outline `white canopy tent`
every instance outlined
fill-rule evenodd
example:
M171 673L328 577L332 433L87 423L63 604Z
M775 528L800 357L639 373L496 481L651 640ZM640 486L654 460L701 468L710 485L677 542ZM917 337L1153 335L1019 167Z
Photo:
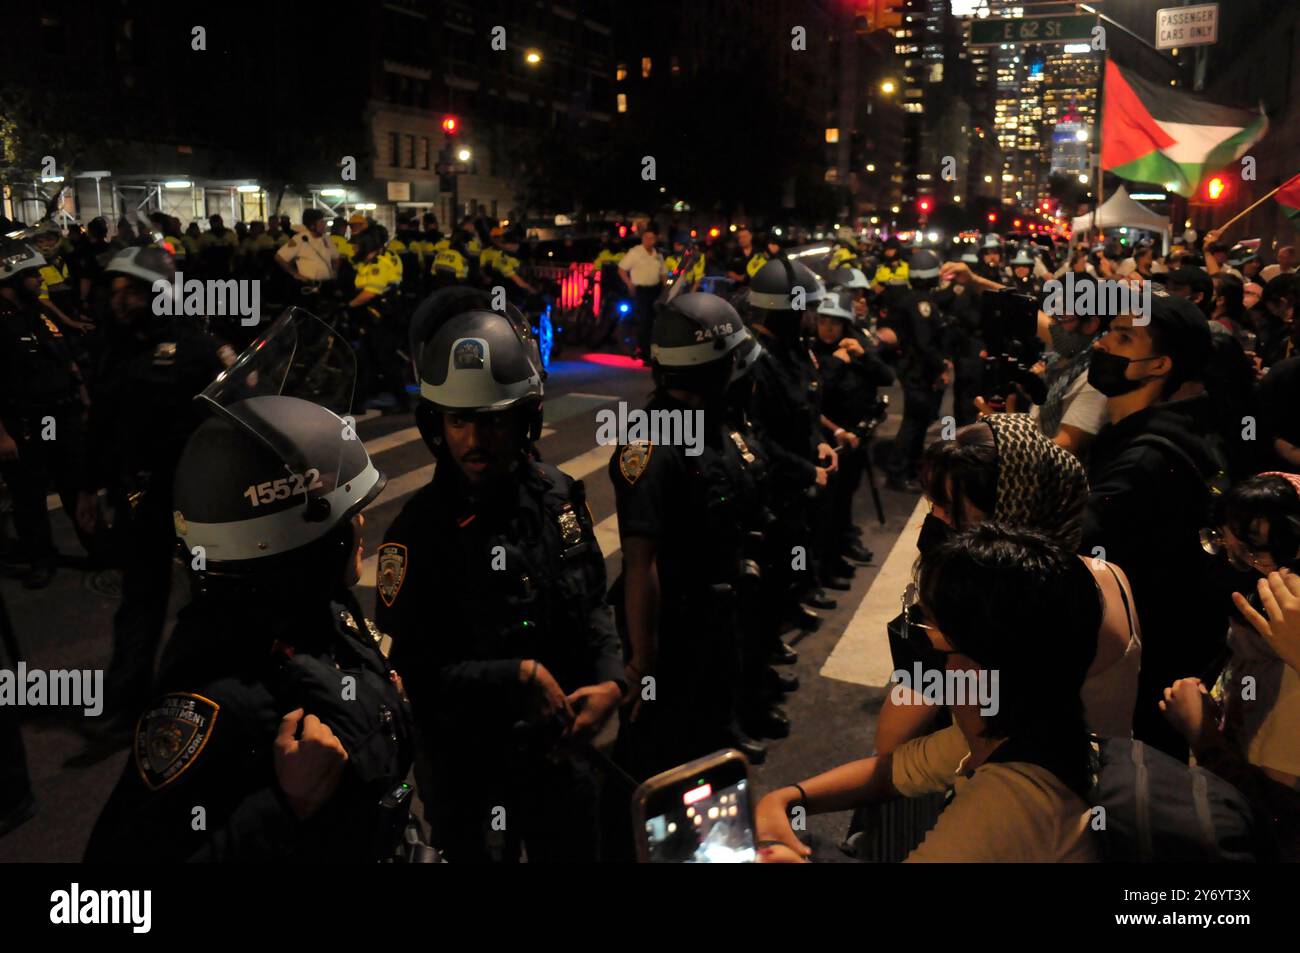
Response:
M1127 227L1138 228L1159 233L1162 237L1162 254L1167 254L1170 238L1170 223L1166 218L1133 200L1122 184L1097 210L1072 219L1072 229L1076 235L1098 227L1105 228Z

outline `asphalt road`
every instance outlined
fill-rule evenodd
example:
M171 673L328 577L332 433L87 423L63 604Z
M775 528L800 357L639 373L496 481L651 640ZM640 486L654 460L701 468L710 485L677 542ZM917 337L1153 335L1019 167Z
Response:
M786 703L794 728L788 739L770 742L767 763L752 770L757 794L870 752L878 704L888 677L888 653L882 621L897 612L900 573L909 568L915 555L913 525L917 497L881 489L887 521L881 528L865 485L855 501L855 521L864 528L864 543L877 554L874 563L857 571L851 592L838 593L839 607L825 612L821 630L808 636L786 635L800 653L796 671L802 686ZM26 751L38 801L38 816L0 841L0 861L79 861L93 823L125 764L126 752L90 753L78 726L84 717L79 709L27 708L22 710ZM613 489L605 472L611 448L597 446L595 412L623 400L640 408L652 388L649 371L605 355L567 357L554 366L548 383L541 454L570 474L584 479L611 581L617 575L620 561ZM25 591L14 574L0 577L0 586L31 669L94 669L108 666L117 581L114 572L91 574L68 564L46 590ZM361 419L357 432L389 479L388 488L366 513L367 547L372 550L409 495L428 481L432 460L407 414ZM846 829L846 814L810 818L809 830L820 861L843 860L836 846ZM54 516L56 542L73 560L80 550L66 515L57 507ZM372 559L363 578L362 604L369 610L374 603ZM898 396L893 413L880 430L886 438L897 429ZM172 613L185 592L178 563ZM872 589L883 565L886 576Z

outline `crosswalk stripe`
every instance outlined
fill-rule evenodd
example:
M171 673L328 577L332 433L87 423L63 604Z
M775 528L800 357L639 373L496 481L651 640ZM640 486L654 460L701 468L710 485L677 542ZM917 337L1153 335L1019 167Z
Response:
M899 598L911 578L912 568L917 556L916 544L917 534L928 511L927 500L921 498L896 539L885 561L821 670L822 676L861 685L880 688L888 685L893 669L887 634L887 625L900 611Z
M413 441L420 439L419 429L413 426L400 429L365 442L366 450L371 457Z

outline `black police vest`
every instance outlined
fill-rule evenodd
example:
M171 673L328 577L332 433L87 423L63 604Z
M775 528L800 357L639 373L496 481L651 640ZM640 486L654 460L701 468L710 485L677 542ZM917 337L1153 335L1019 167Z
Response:
M536 658L569 690L590 682L592 671L588 640L589 612L604 599L604 568L581 480L568 485L568 478L554 466L530 461L522 465L531 468L517 494L514 513L485 535L476 534L460 539L461 544L441 547L441 578L459 580L465 588L452 596L461 602L457 616L472 626L472 632L459 634L469 658ZM497 518L494 514L480 513L477 518Z

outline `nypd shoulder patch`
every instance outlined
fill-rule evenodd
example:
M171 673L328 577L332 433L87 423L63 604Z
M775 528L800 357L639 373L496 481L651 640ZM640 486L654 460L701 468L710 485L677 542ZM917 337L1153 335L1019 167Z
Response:
M408 551L405 545L398 543L384 543L377 549L377 570L376 587L385 606L391 607L403 583L408 563Z
M137 723L134 745L135 761L143 781L150 790L160 790L175 780L196 761L213 733L220 707L216 702L197 694L180 692L165 695L155 701Z
M643 473L648 465L653 449L653 445L649 443L626 444L622 449L619 458L619 469L620 473L629 485L634 485Z

